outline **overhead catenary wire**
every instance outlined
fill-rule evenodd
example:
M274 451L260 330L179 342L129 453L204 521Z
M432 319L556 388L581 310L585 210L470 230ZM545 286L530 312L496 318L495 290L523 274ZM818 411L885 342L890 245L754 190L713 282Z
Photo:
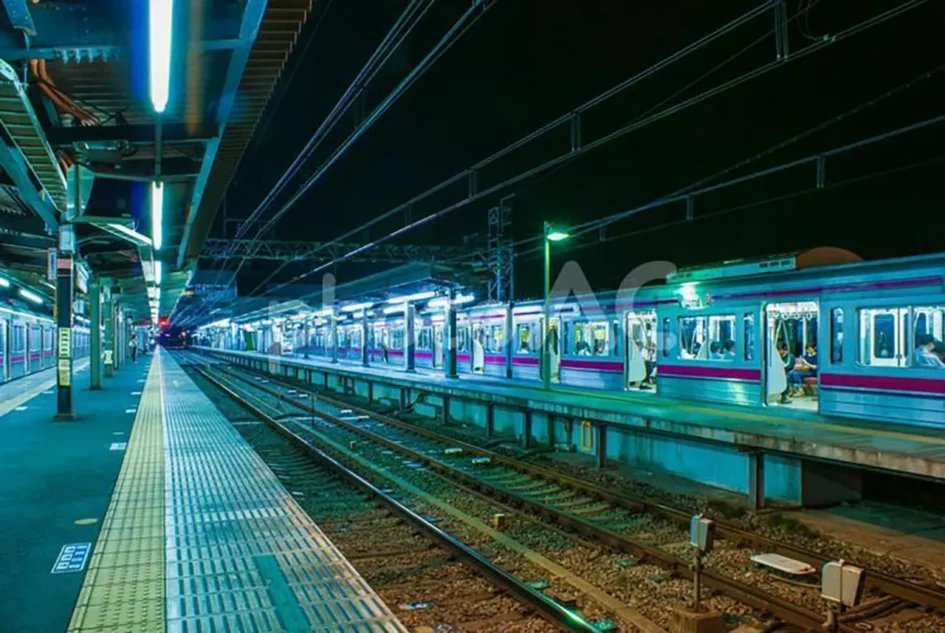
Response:
M317 171L307 179L301 190L286 204L281 207L278 213L257 232L255 240L273 225L360 137L369 128L434 64L458 41L462 38L487 10L495 4L495 0L486 2L478 1L470 3L469 7L430 51L356 129ZM415 0L404 13L409 17L418 15L416 10L421 9L420 18L436 0L426 0L422 2ZM373 77L378 72L373 63L366 64L359 76ZM393 30L395 35L384 39L385 43L396 37L396 33L403 32L405 20L399 20ZM385 53L383 44L377 49L382 51L377 57L386 60L397 46ZM356 94L364 87L353 81L352 86ZM246 259L241 259L239 266L230 278L235 278ZM336 106L336 121L345 108ZM249 226L252 222L247 222L243 226ZM224 268L228 260L224 260L223 264ZM243 235L238 232L237 239ZM351 87L346 94L352 93ZM303 161L297 160L300 166Z
M771 0L749 11L638 73L602 92L571 111L542 126L479 162L392 209L326 243L323 249L343 241L393 216L421 200L468 178L471 173L481 169L522 147L545 134L567 123L575 116L586 112L614 97L640 82L692 54L712 42L746 24L769 10L777 4L777 0ZM282 270L288 264L282 264L264 280L254 288L251 294L256 292ZM300 278L295 278L277 286L277 289L298 281ZM321 268L310 275L325 269Z
M326 137L335 127L349 107L359 98L370 80L407 38L436 0L411 0L407 7L403 10L377 47L331 110L284 173L236 232L235 239L241 239L258 219L284 190ZM220 267L215 282L219 284L224 273L234 280L245 262L245 258L241 258L236 271L227 271L227 265L232 257L232 249L219 263ZM255 233L254 239L258 239L265 227Z
M776 196L769 197L701 214L690 219L686 218L679 219L653 226L632 230L591 242L574 243L560 250L569 251L578 250L606 243L643 235L695 222L706 220L757 207L764 206L833 189L840 188L905 172L945 163L945 154L936 157L904 164L899 166L834 181L819 187L815 186L805 188ZM516 258L539 254L542 249L532 249L516 256Z
M494 195L507 188L604 145L633 131L682 111L804 57L879 25L921 5L926 4L927 0L909 0L886 11L866 19L828 38L820 39L804 48L792 53L790 57L765 64L650 116L627 125L574 151L559 156L451 205L413 221L381 238L373 241L271 288L264 294L268 294L323 271L379 245L444 216L475 201ZM409 202L388 212L355 230L347 232L335 240L340 241L348 238L374 223L390 217L402 210ZM467 170L436 186L439 189L466 178L471 170Z
M359 96L364 89L369 77L373 77L376 71L403 42L409 35L432 4L434 0L412 0L367 61L347 89L285 172L236 233L236 238L242 238L253 224L283 190L340 119L344 112Z

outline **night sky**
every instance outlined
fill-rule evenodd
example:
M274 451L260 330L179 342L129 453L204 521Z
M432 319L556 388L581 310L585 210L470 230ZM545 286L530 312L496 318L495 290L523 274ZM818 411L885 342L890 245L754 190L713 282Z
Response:
M269 238L328 240L391 208L653 64L758 5L758 0L709 3L666 1L649 6L623 0L499 0L326 175L279 223ZM884 100L715 182L793 160L942 114L945 2L931 2L630 134L502 193L514 193L512 231L516 240L538 235L543 219L567 227L641 205L732 165L930 71L932 75ZM820 246L843 246L869 259L945 251L942 223L942 124L827 161L825 190L752 205L815 186L813 165L695 200L696 220L686 223L684 204L669 205L608 227L605 244L591 234L555 251L556 266L572 258L583 267L594 288L614 287L637 264L657 259L687 266L725 259L762 256ZM405 0L317 0L296 51L227 197L226 217L246 217L281 175L407 4ZM645 80L585 116L583 134L585 143L775 59L774 16L769 12L691 56ZM796 51L905 1L791 0L788 4L790 49ZM417 63L467 6L466 2L440 2L367 90L369 111ZM403 242L461 244L465 235L487 233L486 213L498 196L463 208L406 236ZM540 163L569 147L566 127L554 135L509 157L479 177L483 189ZM540 292L541 259L524 255L515 270L518 294L535 296ZM354 127L355 112L350 113L303 172L307 176ZM465 185L413 212L415 218L459 199ZM239 281L242 294L262 280L267 266L256 263ZM919 163L923 166L837 187L838 182ZM364 274L362 267L348 266L337 270L341 281ZM674 94L732 56L732 60L673 99ZM302 265L284 269L278 281L309 269ZM400 225L390 222L369 235L373 239ZM213 235L224 236L222 211Z

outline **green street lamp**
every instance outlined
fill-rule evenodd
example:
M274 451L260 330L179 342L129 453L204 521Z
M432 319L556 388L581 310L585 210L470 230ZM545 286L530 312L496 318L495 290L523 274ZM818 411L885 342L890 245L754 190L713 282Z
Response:
M542 360L542 373L544 390L550 390L551 382L550 346L549 342L550 326L550 308L551 244L563 241L570 237L568 233L554 230L549 223L545 221L543 230L544 254L544 302L543 309L542 342L543 347L541 356Z

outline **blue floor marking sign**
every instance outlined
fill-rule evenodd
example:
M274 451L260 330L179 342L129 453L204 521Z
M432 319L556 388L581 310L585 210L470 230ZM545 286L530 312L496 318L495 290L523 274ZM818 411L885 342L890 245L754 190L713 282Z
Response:
M68 544L63 546L50 573L56 574L78 572L83 570L90 554L91 548L91 543L79 543L75 544Z

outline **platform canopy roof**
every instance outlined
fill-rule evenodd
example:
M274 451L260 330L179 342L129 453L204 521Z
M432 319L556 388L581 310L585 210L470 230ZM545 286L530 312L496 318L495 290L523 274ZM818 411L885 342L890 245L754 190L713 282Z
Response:
M166 108L158 115L150 84L151 54L149 0L1 0L0 5L0 266L12 276L41 276L47 267L47 251L56 245L57 231L64 220L75 220L78 260L96 274L114 279L128 307L139 315L149 316L148 288L156 285L153 262L161 262L160 314L171 313L188 281L224 193L253 134L312 7L310 0L160 0L172 7L170 67ZM163 183L162 248L158 251L129 238L128 231L152 239L152 186L154 182Z

